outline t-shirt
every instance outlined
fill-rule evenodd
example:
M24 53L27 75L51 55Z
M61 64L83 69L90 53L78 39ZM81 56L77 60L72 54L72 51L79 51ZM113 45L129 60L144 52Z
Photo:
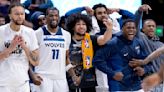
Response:
M28 72L29 66L29 62L27 57L23 49L18 45L14 51L6 58L2 60L0 60L0 86L19 86L25 83L25 81L29 80ZM22 35L23 39L24 39L26 44L30 51L33 51L37 49L38 48L37 41L34 31L32 29L22 25L20 26L20 30L17 32L13 31L10 27L10 24L7 24L0 27L0 52L2 52L7 48L10 46L11 42L13 39L15 35Z

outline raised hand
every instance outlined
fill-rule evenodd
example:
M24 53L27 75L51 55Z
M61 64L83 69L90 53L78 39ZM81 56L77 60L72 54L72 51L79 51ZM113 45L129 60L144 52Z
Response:
M114 13L115 12L119 12L121 10L118 8L107 8L107 13L110 14Z
M140 6L138 10L142 12L146 12L147 15L148 13L148 11L153 9L149 6L150 5L144 4Z
M105 18L104 17L103 22L107 28L107 29L112 30L113 26L113 24L112 20L108 18L109 19Z
M88 15L92 15L90 16L94 15L94 10L91 8L87 6L85 8Z

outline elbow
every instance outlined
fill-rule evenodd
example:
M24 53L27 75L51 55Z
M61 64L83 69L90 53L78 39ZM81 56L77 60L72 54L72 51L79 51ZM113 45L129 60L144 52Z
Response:
M103 46L104 45L109 41L110 41L111 38L107 39L105 39L98 43L99 46Z

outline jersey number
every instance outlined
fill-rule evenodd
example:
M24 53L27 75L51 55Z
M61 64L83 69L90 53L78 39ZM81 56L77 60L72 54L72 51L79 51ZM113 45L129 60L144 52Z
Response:
M59 49L53 49L52 51L53 55L52 53L52 59L56 59L57 60L59 56Z

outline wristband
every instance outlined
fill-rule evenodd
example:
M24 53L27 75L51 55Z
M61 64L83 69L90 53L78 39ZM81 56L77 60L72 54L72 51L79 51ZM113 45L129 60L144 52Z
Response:
M71 63L66 66L66 71L68 71L71 67L72 69L73 65Z

